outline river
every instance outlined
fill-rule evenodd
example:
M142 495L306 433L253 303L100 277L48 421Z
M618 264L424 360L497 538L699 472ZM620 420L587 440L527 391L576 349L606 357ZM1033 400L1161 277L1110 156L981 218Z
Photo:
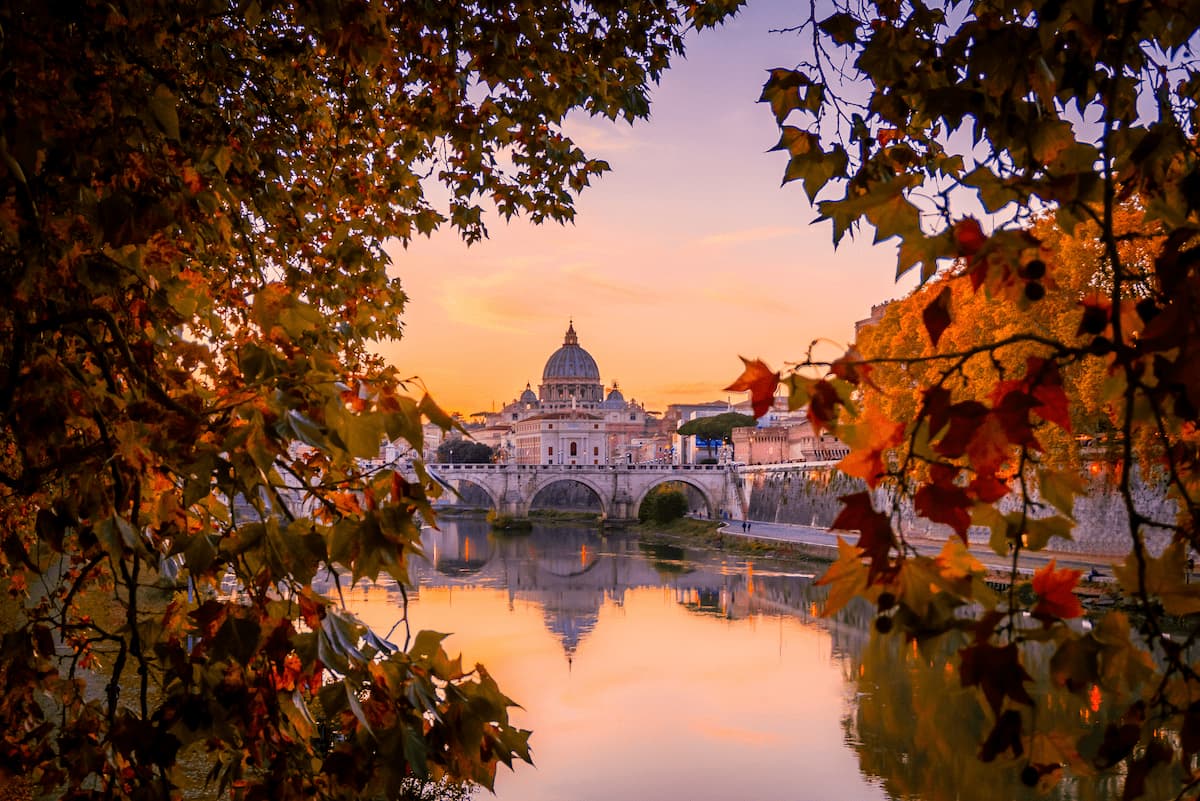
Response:
M943 686L943 665L929 661L926 676L912 666L882 677L867 653L884 646L870 638L871 610L850 611L832 622L818 617L821 593L811 579L822 565L779 564L623 533L568 526L537 526L526 536L494 536L482 520L441 520L441 530L424 532L427 560L412 564L409 616L412 627L451 633L446 650L487 666L503 690L523 707L512 712L515 724L531 730L534 764L498 772L495 796L501 801L800 801L830 799L1014 798L1026 794L1012 771L999 774L973 757L979 722L938 719L935 713L945 695L963 691L953 683ZM397 588L362 584L345 596L352 609L379 632L392 630L401 612ZM1103 782L1087 789L1056 787L1051 797L1107 798L1116 786Z

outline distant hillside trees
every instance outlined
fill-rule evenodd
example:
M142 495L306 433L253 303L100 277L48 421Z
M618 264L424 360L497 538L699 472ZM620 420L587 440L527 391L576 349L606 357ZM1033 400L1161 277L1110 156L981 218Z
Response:
M491 447L481 443L459 439L444 441L437 449L437 462L442 463L475 464L490 463L495 453Z
M728 412L713 416L694 419L686 423L678 429L677 433L686 436L696 436L701 439L716 440L723 442L729 441L732 429L738 427L752 427L757 424L753 416L732 412Z

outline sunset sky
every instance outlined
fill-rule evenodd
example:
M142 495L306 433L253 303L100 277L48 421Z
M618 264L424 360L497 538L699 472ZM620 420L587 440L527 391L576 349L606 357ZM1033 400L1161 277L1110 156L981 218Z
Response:
M800 58L796 35L769 32L795 23L803 10L785 2L752 2L730 24L689 39L687 60L678 61L654 91L651 119L631 126L578 115L567 129L589 156L606 159L614 169L582 193L575 224L563 227L489 218L490 239L468 248L449 229L393 251L396 271L410 296L404 341L386 344L381 351L405 375L418 376L443 407L466 414L499 406L516 397L528 381L536 390L546 359L561 343L569 320L574 320L580 343L596 360L606 386L617 380L624 394L660 411L671 403L725 399L723 388L742 371L738 356L760 357L776 368L801 358L812 340L826 338L843 347L872 304L907 293L913 282L894 283L895 248L892 243L871 247L869 235L833 250L829 223L810 225L816 215L797 184L780 187L786 155L766 152L779 138L768 106L756 102L769 67L794 66Z

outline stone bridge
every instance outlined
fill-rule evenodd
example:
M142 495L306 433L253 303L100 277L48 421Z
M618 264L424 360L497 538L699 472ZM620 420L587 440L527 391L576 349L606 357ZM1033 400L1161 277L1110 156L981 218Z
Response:
M498 513L514 517L527 517L531 506L539 492L557 482L568 481L584 485L598 496L604 520L625 521L636 519L640 504L652 489L664 483L677 482L693 488L703 496L710 519L716 519L724 513L742 517L744 506L738 474L734 465L668 465L646 464L578 465L455 464L430 464L426 466L437 479L457 488L463 481L478 486L488 494L492 508Z

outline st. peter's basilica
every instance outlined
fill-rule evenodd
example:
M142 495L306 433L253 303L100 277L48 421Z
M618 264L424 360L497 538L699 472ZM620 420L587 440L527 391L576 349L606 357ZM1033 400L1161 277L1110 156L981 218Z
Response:
M474 419L483 425L471 434L496 448L499 459L524 464L590 465L627 462L640 442L658 432L657 421L635 400L626 400L614 381L606 395L596 361L580 344L572 321L560 346L547 360L537 394L528 383L520 396L497 411L475 414Z

